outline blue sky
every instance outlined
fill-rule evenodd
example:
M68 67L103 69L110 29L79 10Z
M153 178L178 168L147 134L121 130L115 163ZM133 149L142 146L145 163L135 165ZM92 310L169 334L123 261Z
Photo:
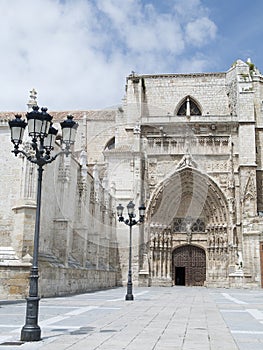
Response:
M227 69L228 65L231 64L231 60L234 61L238 58L246 60L249 56L259 69L263 72L263 50L261 44L263 33L263 23L262 19L263 9L263 1L259 0L254 0L250 2L243 0L230 0L228 1L206 0L202 2L209 10L209 18L217 25L217 35L216 40L210 43L208 51L212 58L217 55L218 59L218 63L214 66L216 70L222 70ZM212 61L210 63L213 69Z
M262 46L263 32L263 0L166 0L11 0L0 0L0 42L1 46L0 65L1 88L0 101L0 111L25 111L30 89L35 88L38 93L38 101L40 106L46 105L50 110L72 110L101 109L121 104L125 87L125 79L133 70L139 74L204 72L219 72L228 70L236 59L250 59L263 72L263 50Z

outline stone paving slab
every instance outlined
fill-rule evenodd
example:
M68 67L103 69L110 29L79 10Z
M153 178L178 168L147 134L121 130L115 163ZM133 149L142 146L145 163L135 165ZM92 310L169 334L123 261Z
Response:
M61 298L42 299L40 303L40 325L42 332L42 341L24 344L17 346L3 346L4 341L18 341L25 316L25 304L3 304L0 309L0 350L32 350L36 349L51 350L122 350L180 350L237 350L254 350L263 349L263 294L262 290L253 291L231 290L196 287L177 287L165 288L134 288L135 301L124 301L125 289L121 288Z

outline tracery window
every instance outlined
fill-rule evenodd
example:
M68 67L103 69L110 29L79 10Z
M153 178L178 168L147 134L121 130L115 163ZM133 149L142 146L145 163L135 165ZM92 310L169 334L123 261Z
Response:
M205 230L205 224L203 220L199 219L197 219L193 224L191 228L192 230L192 232L204 232Z
M204 220L197 218L199 219L195 219L188 217L184 218L175 218L174 221L174 232L185 232L189 231L194 232L204 232L205 230L205 224Z
M196 102L189 96L188 95L182 103L178 110L177 115L182 116L201 115L201 111Z

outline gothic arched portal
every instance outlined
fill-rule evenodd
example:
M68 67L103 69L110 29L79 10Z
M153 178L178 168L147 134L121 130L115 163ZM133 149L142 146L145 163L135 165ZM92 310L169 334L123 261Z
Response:
M178 284L195 285L203 285L205 280L212 283L218 279L227 281L229 272L229 266L234 264L236 246L233 241L233 229L229 217L228 203L224 194L217 184L208 176L189 166L185 166L163 181L156 190L152 197L148 206L148 229L150 281L151 285L177 284L176 277L180 276ZM179 260L184 258L187 260L180 266ZM202 266L197 266L202 260Z

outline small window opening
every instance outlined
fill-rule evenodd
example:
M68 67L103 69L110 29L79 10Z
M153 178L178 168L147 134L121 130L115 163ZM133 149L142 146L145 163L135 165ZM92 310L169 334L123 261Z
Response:
M105 150L110 150L115 148L115 137L111 138L108 142L105 147Z
M182 116L201 115L201 111L197 104L188 96L186 98L181 105L177 113L177 115Z

